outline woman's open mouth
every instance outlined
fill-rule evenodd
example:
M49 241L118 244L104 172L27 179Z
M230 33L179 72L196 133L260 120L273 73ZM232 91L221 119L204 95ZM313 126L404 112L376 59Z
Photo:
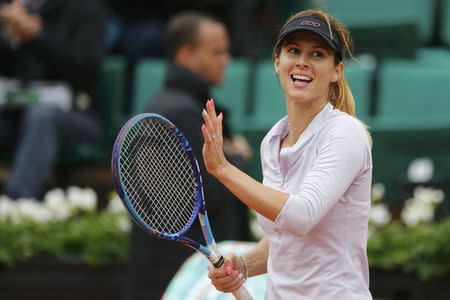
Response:
M303 87L307 85L313 81L313 80L314 79L307 75L306 75L295 74L291 75L291 78L294 83L295 86Z

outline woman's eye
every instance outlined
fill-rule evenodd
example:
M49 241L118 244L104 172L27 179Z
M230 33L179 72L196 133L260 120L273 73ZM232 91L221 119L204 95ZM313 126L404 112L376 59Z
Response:
M323 54L319 51L315 51L312 53L313 57L323 57Z
M288 50L289 53L294 54L299 54L300 52L300 50L296 48L292 48Z

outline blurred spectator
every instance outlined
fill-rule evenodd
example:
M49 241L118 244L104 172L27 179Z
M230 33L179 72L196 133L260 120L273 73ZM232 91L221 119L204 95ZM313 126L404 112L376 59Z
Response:
M195 10L207 13L221 20L227 27L231 29L230 50L234 56L257 59L271 56L271 46L274 42L281 24L280 11L281 4L276 0L193 0L189 1L177 0L153 1L141 0L105 0L109 10L107 37L109 53L125 56L127 63L127 73L125 85L125 97L131 99L135 96L133 88L135 67L139 60L148 57L160 58L164 56L164 36L167 26L168 19L180 12L188 10ZM125 102L124 112L129 113L133 110L129 102Z
M189 1L177 0L153 1L141 0L131 0L127 1L117 0L104 0L109 9L108 26L108 49L110 53L124 56L127 61L127 73L125 87L125 97L131 99L134 97L133 92L133 87L135 67L139 60L148 57L162 58L165 54L164 47L164 37L167 26L167 22L170 17L182 11L193 9L200 10L206 12L224 19L228 19L229 14L231 7L229 0L193 0ZM123 109L127 113L132 111L128 101Z
M225 26L213 18L204 14L195 12L185 12L174 17L168 25L166 42L169 64L164 84L159 92L150 102L148 111L163 115L179 127L189 141L199 162L203 180L206 205L216 240L233 239L246 239L246 210L224 187L205 171L201 153L203 144L201 129L202 120L200 112L205 101L211 97L210 88L222 82L225 69L230 61L228 36ZM188 256L192 254L192 250L169 241L154 240L135 225L132 236L130 274L128 281L128 299L159 299L178 268ZM235 164L242 166L245 159L249 157L250 151L245 139L232 137L227 128L226 150L232 157ZM187 236L203 243L204 239L198 222L188 231Z
M108 47L113 53L122 54L132 63L144 57L161 57L165 55L164 46L164 37L168 19L172 16L182 11L193 9L200 10L209 13L222 19L227 20L230 13L230 0L193 0L189 1L177 0L156 1L138 0L130 0L126 1L118 0L104 0L109 9L108 32Z
M152 1L132 0L128 1L118 0L105 0L109 9L108 26L108 47L114 53L122 54L130 60L135 61L143 57L153 56L160 57L164 55L163 39L166 26L166 21L168 17L168 12L166 6L158 1Z
M93 90L96 84L96 74L104 52L104 9L99 0L14 0L1 3L0 10L0 141L0 145L10 147L12 139L17 142L17 147L11 173L4 187L4 192L12 198L27 197L39 198L61 151L81 142L99 142L102 136L101 127L95 112L96 107L93 97Z
M272 46L275 41L281 26L281 22L282 6L285 1L271 0L235 0L230 13L230 23L232 43L232 50L234 55L256 59L271 57Z

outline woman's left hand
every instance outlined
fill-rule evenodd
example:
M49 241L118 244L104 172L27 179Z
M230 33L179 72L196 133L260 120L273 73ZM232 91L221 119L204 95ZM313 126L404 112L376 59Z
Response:
M229 253L224 257L225 261L221 268L217 269L210 264L208 266L208 276L211 280L211 282L217 290L227 293L228 292L233 292L239 289L242 285L246 279L243 274L244 274L245 270L241 259L233 253Z
M206 110L204 109L202 113L202 116L204 120L204 124L202 126L202 131L205 142L203 148L203 157L205 165L207 171L214 176L217 176L221 169L226 166L228 162L225 157L223 150L223 142L222 127L223 115L221 112L218 116L216 113L214 104L214 100L211 99L206 102Z

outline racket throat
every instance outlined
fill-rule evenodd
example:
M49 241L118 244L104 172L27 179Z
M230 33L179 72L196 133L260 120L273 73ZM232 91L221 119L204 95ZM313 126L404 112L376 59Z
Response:
M219 250L214 240L213 240L211 244L209 246L208 244L208 249L210 252L210 254L208 258L213 266L217 268L220 268L222 265L224 261L224 257L221 255Z

